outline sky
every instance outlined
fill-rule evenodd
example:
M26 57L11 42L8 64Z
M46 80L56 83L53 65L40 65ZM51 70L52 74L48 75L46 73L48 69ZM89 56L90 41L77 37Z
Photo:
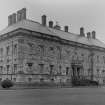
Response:
M47 16L47 22L50 20L54 21L54 23L55 25L57 21L62 28L62 31L65 25L68 25L69 27L69 32L75 33L79 34L80 27L84 27L85 31L85 33L90 32L92 32L94 29L96 32L96 36L97 38L105 43L105 6L105 0L0 0L0 30L4 29L8 24L8 16L11 14L16 12L24 7L27 8L27 18L36 21L41 22L41 16L44 14L48 15Z

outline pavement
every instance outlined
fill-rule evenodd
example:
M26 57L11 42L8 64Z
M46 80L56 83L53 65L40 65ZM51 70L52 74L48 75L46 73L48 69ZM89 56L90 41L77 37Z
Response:
M19 89L15 90L11 89L7 90L0 90L0 105L105 105L105 87L88 87L82 88L84 87L80 87L76 88L52 88L46 89L48 88L44 89Z

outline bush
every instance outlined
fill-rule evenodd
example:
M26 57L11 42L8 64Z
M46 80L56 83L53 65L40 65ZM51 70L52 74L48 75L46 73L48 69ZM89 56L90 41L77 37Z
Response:
M1 86L4 88L9 88L13 86L13 82L11 80L7 79L5 80L4 80L1 82Z
M72 81L72 85L75 86L98 86L99 85L97 81L91 80L86 79L80 80L73 79Z

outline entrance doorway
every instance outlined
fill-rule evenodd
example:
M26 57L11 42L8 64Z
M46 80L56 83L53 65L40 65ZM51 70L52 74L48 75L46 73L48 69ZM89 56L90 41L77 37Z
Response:
M82 72L83 71L82 66L78 65L72 65L72 78L77 79L77 80L81 79L83 75Z

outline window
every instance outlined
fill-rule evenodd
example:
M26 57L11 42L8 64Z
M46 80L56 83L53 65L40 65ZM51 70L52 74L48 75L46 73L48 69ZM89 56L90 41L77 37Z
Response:
M9 55L10 51L10 47L8 45L6 48L6 55Z
M3 62L3 58L0 58L0 63Z
M16 78L13 78L14 81L16 81Z
M14 47L14 55L17 55L17 44L15 44Z
M33 50L34 48L34 44L29 42L27 43L28 45L30 50Z
M3 66L0 66L0 74L4 73L3 72Z
M97 69L97 76L99 76L99 69Z
M54 65L50 65L50 75L54 74L53 73L53 71Z
M103 56L103 61L105 64L105 56Z
M3 48L0 48L0 56L3 56Z
M91 69L88 69L88 76L92 75L91 74Z
M59 65L59 70L58 74L61 74L61 71L62 67L63 66Z
M70 74L69 73L69 67L66 67L66 75Z
M14 64L14 72L12 73L16 74L17 70L17 64Z
M99 56L97 56L97 62L99 62Z
M55 49L52 47L50 47L50 50L53 51Z
M77 52L74 52L75 55L77 55Z
M104 73L105 73L105 70L101 71Z
M40 48L41 56L45 55L44 54L44 45L39 45L38 47Z
M32 78L28 78L28 81L31 82L32 80Z
M84 54L81 54L81 56L84 56Z
M43 73L44 65L45 64L39 64L40 69L40 73Z
M9 73L10 65L7 65L7 75Z
M32 67L32 63L28 63L28 67Z

